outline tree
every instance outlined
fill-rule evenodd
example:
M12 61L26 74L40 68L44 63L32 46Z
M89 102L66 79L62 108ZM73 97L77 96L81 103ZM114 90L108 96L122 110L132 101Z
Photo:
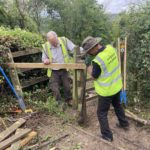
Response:
M117 26L117 29L115 33L115 29L114 32L116 35L116 39L118 35L122 37L127 36L128 36L128 50L127 55L128 53L127 59L127 63L128 69L127 73L128 77L128 92L131 104L137 104L141 107L144 103L144 106L150 106L149 100L150 96L150 86L149 88L150 82L149 78L150 74L150 60L149 62L150 54L150 48L149 50L150 44L150 22L149 18L150 14L150 1L146 1L145 3L138 4L137 6L133 6L130 8L128 12L120 14L117 18L116 22L115 27Z
M34 19L33 20L36 22L38 29L39 33L41 30L41 26L43 23L43 17L44 17L42 13L46 12L45 11L45 6L46 8L44 1L38 0L30 0L28 3L28 8L30 17Z
M50 20L50 24L49 29L56 31L59 35L64 35L75 41L76 41L77 44L81 44L81 42L85 37L89 35L94 36L100 36L104 39L104 43L105 42L110 40L109 32L108 27L109 29L109 24L107 18L107 17L104 13L103 7L96 2L96 0L63 0L65 1L54 0L48 1L48 0L44 2L47 6L47 11L49 15Z
M37 26L35 22L33 20L29 15L27 10L28 2L28 1L21 0L17 0L9 1L11 0L6 1L2 0L0 2L0 15L1 25L7 26L12 28L16 28L14 27L18 26L23 29L27 29L31 31L35 31L36 33L37 29Z

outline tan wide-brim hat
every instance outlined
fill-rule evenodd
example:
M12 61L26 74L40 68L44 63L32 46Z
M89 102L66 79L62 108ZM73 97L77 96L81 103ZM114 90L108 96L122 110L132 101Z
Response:
M84 50L84 55L85 55L95 46L103 39L99 37L97 37L95 38L91 36L88 36L88 37L84 39L82 43L82 47Z

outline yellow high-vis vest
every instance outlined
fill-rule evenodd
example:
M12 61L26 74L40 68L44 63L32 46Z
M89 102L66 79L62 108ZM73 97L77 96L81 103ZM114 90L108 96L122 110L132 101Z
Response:
M122 88L122 84L121 71L117 56L116 49L111 46L112 45L107 45L105 49L101 52L94 58L93 62L97 63L100 66L101 70L101 74L98 78L94 80L94 84L96 93L100 95L105 97L107 96L111 96L119 92Z
M66 40L65 37L60 37L62 38L59 37L58 39L60 43L62 50L62 52L64 57L64 61L65 63L69 63L69 56L68 52L66 48L65 42L64 41ZM48 52L48 56L50 61L52 62L52 53L50 47L51 47L49 42L47 42L41 46L43 47L43 48L45 52ZM50 77L51 77L52 71L51 69L47 69L47 76Z

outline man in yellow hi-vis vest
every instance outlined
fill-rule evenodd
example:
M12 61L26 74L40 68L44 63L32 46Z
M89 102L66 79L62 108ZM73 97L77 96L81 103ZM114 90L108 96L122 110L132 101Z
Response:
M116 49L114 48L110 45L103 46L100 44L101 38L94 38L90 36L83 41L82 46L85 52L85 55L89 57L90 56L94 57L91 63L89 63L86 59L87 69L88 73L94 78L94 85L96 93L99 95L97 114L101 129L102 138L109 141L113 141L113 135L109 127L107 116L110 106L111 102L115 110L115 112L120 123L116 125L124 129L128 129L129 124L127 120L126 119L124 111L120 103L120 92L122 88L121 70L120 67L117 56Z
M72 54L75 47L75 46L70 40L65 37L58 37L56 33L53 31L51 31L47 33L47 41L46 43L42 45L43 49L42 60L45 65L47 65L51 63L69 63L69 58L68 49ZM60 84L62 84L63 85L65 102L70 106L71 106L72 95L71 92L70 84L68 75L68 71L65 69L57 69L53 68L52 70L50 69L47 70L47 75L50 79L50 81L51 89L55 98L58 103L58 105L61 104L62 100L61 102L62 98L60 92Z

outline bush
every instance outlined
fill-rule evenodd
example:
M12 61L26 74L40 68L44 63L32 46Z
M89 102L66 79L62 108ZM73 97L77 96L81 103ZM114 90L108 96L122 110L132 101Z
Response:
M12 46L18 49L18 50L28 48L41 47L41 44L44 42L42 36L38 34L30 32L25 30L21 30L20 28L16 28L13 30L9 28L0 27L0 44L5 46L8 47L13 48L10 46Z
M123 13L118 16L116 20L117 21L115 25L117 24L117 26L116 33L123 36L128 36L128 40L127 59L127 85L128 95L130 106L134 106L135 109L140 111L142 107L143 108L146 109L150 107L150 79L149 81L150 73L150 22L150 18L149 20L150 12L150 1L147 1L147 2L137 6L133 6L127 13Z
M139 9L132 9L131 13L129 14L128 27L129 36L128 45L128 70L129 74L128 79L130 79L129 85L130 95L132 92L130 91L133 91L132 87L133 87L136 92L136 95L131 97L135 100L136 104L138 102L143 104L147 104L149 100L150 96L150 82L149 78L150 74L150 60L149 62L150 54L150 48L149 50L150 44L150 22L149 18L150 14L150 2L147 2L146 5L137 8ZM132 85L134 84L134 88Z

